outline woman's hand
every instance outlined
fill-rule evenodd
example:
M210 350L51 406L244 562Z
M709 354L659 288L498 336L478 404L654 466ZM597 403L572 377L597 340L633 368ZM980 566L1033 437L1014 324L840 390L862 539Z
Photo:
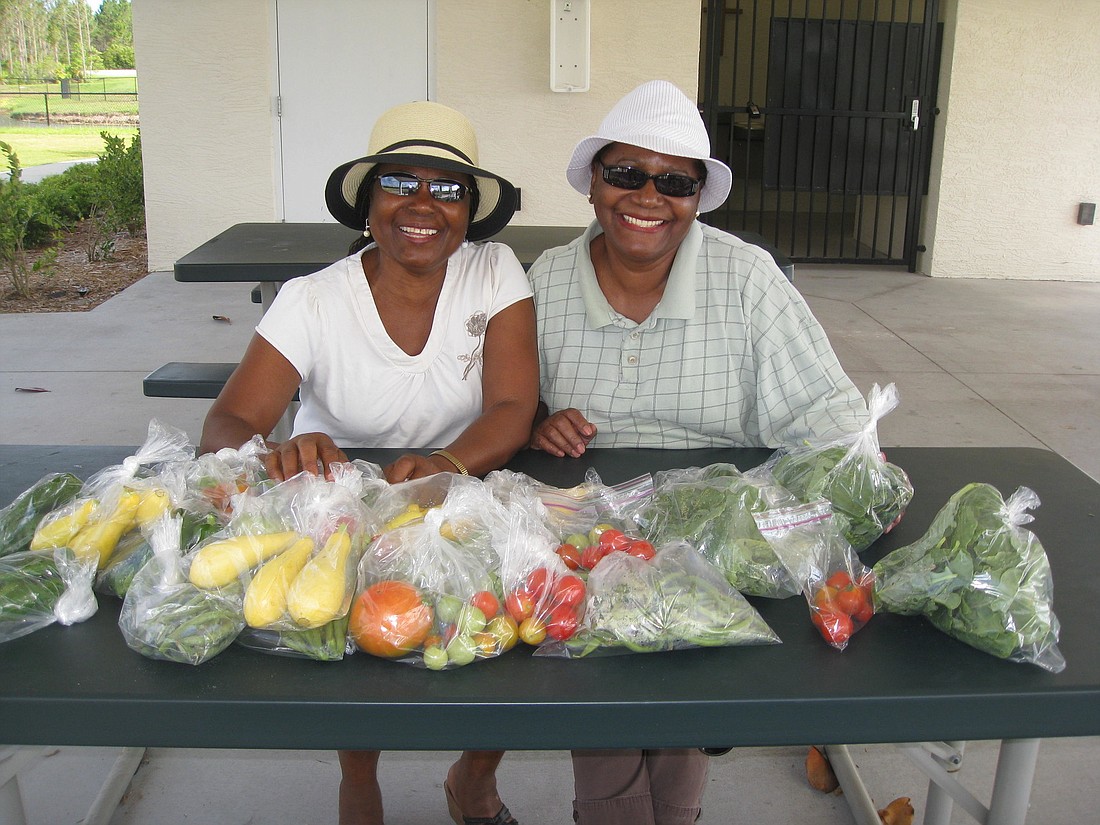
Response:
M272 451L264 456L264 463L268 473L274 479L282 481L303 471L316 475L323 472L325 478L332 481L331 464L348 461L348 457L332 440L327 434L316 432L300 435L279 444L272 445Z
M532 449L542 450L558 457L570 456L576 458L584 453L587 445L596 434L596 427L592 424L575 408L569 408L557 412L543 420L535 428L528 446Z
M405 454L383 469L386 480L391 484L429 476L443 472L455 472L457 468L441 456L426 456L415 454Z

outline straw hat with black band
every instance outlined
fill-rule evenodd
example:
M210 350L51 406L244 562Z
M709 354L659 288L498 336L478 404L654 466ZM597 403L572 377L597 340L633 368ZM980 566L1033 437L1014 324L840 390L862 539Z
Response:
M331 214L343 224L357 230L364 230L369 192L361 191L363 182L376 164L405 164L472 176L477 190L476 197L471 203L471 220L466 236L469 241L483 240L494 235L507 225L516 210L517 198L515 187L503 178L479 167L477 140L472 125L466 117L454 109L432 101L418 101L393 107L380 117L372 130L367 155L339 166L330 175L325 191L326 203Z

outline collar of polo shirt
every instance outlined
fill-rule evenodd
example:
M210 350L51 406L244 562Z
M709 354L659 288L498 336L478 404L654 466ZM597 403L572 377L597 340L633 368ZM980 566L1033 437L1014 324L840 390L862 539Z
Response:
M703 240L702 226L695 220L677 251L662 298L649 317L688 320L694 317L696 309L696 262ZM619 315L610 305L599 286L590 255L590 242L603 232L598 222L593 220L582 237L578 257L578 279L589 323L594 328L600 328L614 323L614 318Z

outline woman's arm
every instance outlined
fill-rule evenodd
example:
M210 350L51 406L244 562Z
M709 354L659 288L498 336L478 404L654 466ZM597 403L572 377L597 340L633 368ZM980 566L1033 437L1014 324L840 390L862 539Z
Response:
M538 362L533 301L529 298L517 302L498 312L488 323L484 347L483 380L483 412L454 442L444 448L463 464L471 475L482 475L500 467L528 442L538 400ZM428 475L442 471L455 471L456 467L444 457L405 455L385 469L387 479L392 482Z
M287 409L301 380L297 371L286 358L260 335L254 335L239 366L230 377L205 418L199 453L212 452L225 447L238 448L257 434L267 437ZM334 461L347 461L346 455L338 449L328 435L310 432L279 445L271 445L274 451L265 458L265 465L274 478L283 479L303 470L317 472L319 462L325 468Z

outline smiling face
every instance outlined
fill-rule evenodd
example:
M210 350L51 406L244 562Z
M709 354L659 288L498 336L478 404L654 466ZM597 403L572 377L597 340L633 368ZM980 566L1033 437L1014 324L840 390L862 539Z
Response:
M700 190L688 197L673 197L657 193L653 180L648 180L641 189L629 190L614 187L602 179L602 166L626 166L638 168L651 175L670 173L685 175L697 179L704 173L698 160L667 155L627 144L613 143L604 149L593 163L591 192L595 215L604 231L605 241L611 254L641 265L652 265L666 258L671 261L697 215Z
M422 183L415 193L405 196L388 193L382 189L376 178L371 185L369 215L370 231L382 256L393 260L410 272L436 272L445 267L448 259L459 247L464 239L470 222L471 197L468 190L463 200L455 202L440 201L431 196L426 183ZM454 180L469 186L472 182L469 176L425 167L386 164L378 167L378 176L401 172L410 174L425 180L434 179Z

